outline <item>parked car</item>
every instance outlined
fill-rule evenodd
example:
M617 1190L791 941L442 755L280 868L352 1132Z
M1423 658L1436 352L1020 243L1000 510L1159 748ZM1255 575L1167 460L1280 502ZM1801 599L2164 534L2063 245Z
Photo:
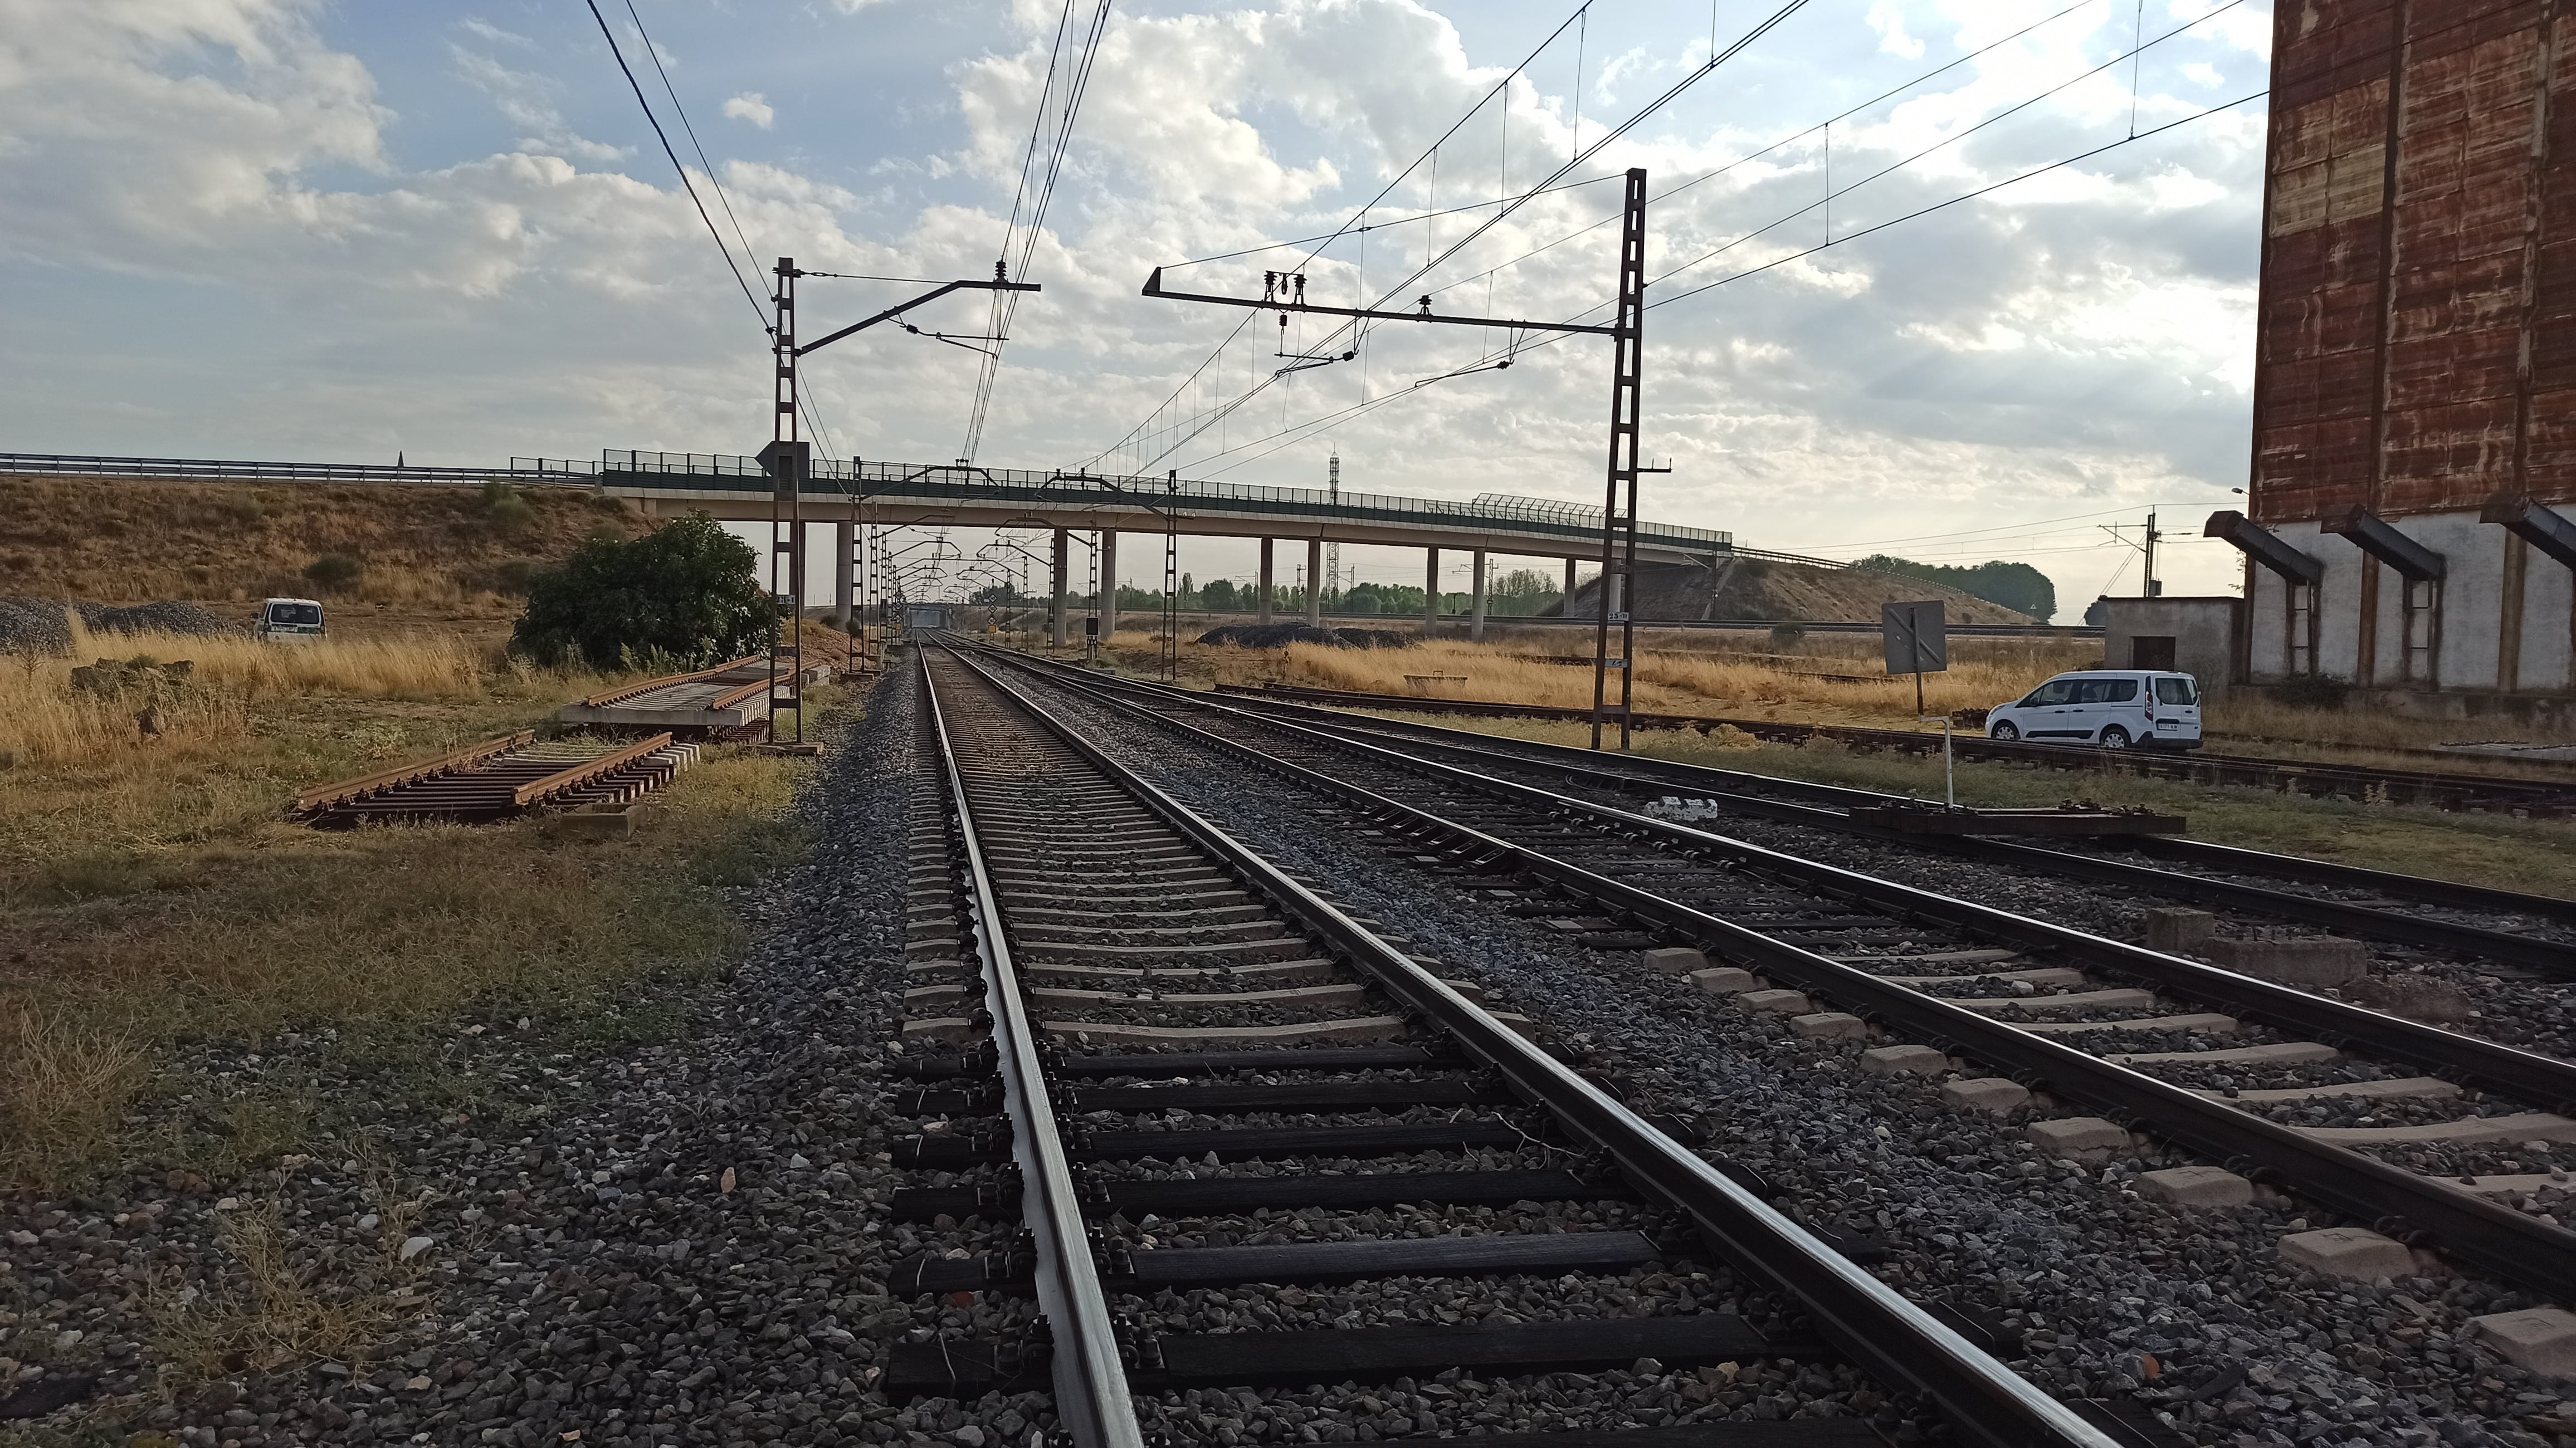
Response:
M260 640L268 642L298 642L322 637L325 633L323 606L316 600L272 597L265 600L253 631Z
M1994 739L2066 744L2091 743L2110 750L2134 747L2192 749L2202 742L2200 695L2195 678L2189 674L2154 671L2086 671L2056 675L2018 701L1996 707L1988 712L1987 735Z

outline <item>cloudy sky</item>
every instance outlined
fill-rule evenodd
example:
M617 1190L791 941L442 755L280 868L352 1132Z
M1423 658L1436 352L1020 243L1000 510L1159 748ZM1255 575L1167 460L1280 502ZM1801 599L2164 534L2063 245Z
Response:
M2233 555L2191 536L2244 478L2270 3L2250 0L1811 0L1714 70L1705 63L1779 10L1783 0L1597 0L1568 26L1576 0L1118 0L1067 155L975 457L992 466L1092 466L1314 485L1337 447L1348 488L1461 497L1492 490L1597 502L1607 407L1606 342L1381 324L1347 361L1274 378L1283 354L1354 350L1350 337L1137 295L1156 264L1174 287L1258 294L1262 269L1302 266L1314 301L1437 294L1441 311L1512 318L1598 317L1612 290L1618 173L1642 165L1651 185L1645 450L1675 470L1652 480L1647 512L1797 553L2030 560L2072 601L2137 587L2136 555L2099 531L2165 507L2168 592L2227 590ZM766 339L581 0L389 5L277 0L0 0L0 449L59 452L459 463L626 448L749 453L767 438ZM652 53L620 0L600 4L668 125L657 55L722 186L699 185L737 254L899 279L987 275L1002 248L1062 0L633 0ZM964 451L979 357L888 329L816 354L818 416L839 455L943 461ZM910 282L807 281L806 335L909 295ZM1499 210L1696 73L1696 82L1521 208ZM1184 559L1200 577L1249 572L1250 545L1206 541ZM1418 581L1415 556L1348 549L1358 577ZM922 315L926 329L980 332L984 308L961 297ZM1898 218L2107 146L2096 155L1908 221ZM1319 253L1255 248L1341 233Z

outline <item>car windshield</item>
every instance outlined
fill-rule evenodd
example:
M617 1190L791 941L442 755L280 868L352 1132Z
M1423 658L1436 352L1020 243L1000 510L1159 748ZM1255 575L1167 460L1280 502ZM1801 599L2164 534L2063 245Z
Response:
M2076 680L2056 679L2043 684L2021 703L2026 707L2060 705L2070 702Z
M322 610L318 605L307 603L271 604L268 609L268 621L274 625L307 626L319 626L322 622Z
M2168 676L2155 679L2155 695L2159 702L2176 705L2195 705L2198 701L2195 679L2185 676Z

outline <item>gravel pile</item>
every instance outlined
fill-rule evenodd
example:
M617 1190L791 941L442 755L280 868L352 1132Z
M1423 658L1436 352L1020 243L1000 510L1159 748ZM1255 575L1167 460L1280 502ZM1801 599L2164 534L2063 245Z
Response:
M753 940L729 981L640 991L689 1022L679 1045L545 1049L505 1018L469 1023L426 1047L462 1096L439 1111L376 1108L362 1125L239 1179L212 1182L144 1158L83 1197L0 1203L0 1384L17 1383L0 1416L40 1403L28 1390L76 1400L28 1425L34 1442L120 1441L137 1431L204 1448L359 1442L466 1444L872 1443L942 1434L958 1448L1020 1448L1052 1424L1039 1397L898 1405L874 1390L892 1343L976 1326L963 1307L884 1295L886 1265L903 1254L885 1207L897 1184L882 1062L901 975L903 855L881 843L899 836L916 772L910 675L898 670L871 701L876 722L841 739L799 807L816 836L806 861L739 895ZM345 1303L387 1317L370 1355L318 1362L305 1353L268 1372L223 1336L225 1309L255 1299L239 1263L265 1240L322 1308ZM282 1037L255 1051L197 1048L170 1065L194 1090L179 1109L216 1117L230 1094L291 1084L338 1102L379 1102L403 1089L402 1071L317 1037ZM169 1351L196 1332L212 1343L194 1376L173 1371ZM270 1320L287 1322L307 1298L272 1299Z
M67 653L71 646L68 608L62 601L15 597L0 598L0 653L28 653L55 655Z
M1114 752L1344 903L1376 917L1477 981L1506 991L1569 1038L1607 1052L1655 1098L1647 1109L1694 1113L1712 1134L1711 1149L1755 1167L1783 1189L1783 1203L1829 1225L1885 1238L1891 1253L1878 1275L1905 1290L1999 1312L2029 1345L2020 1370L2063 1396L2140 1397L2203 1444L2562 1447L2576 1411L2553 1384L2505 1364L2474 1341L2467 1318L2535 1304L2523 1294L2449 1274L2363 1284L2322 1279L2284 1263L2275 1244L2285 1234L2338 1223L2276 1194L2246 1209L2189 1212L2142 1199L2136 1174L2185 1160L2156 1151L2111 1161L2049 1160L2021 1137L2024 1124L2051 1114L2045 1103L2001 1119L1941 1107L1936 1079L1871 1075L1857 1069L1862 1043L1813 1043L1645 969L1631 956L1573 950L1538 923L1502 916L1449 881L1402 868L1312 818L1307 800L1270 784L1247 790L1241 770L1157 736L1140 745L1133 722L1049 692L1073 718L1100 725Z
M69 616L76 610L84 628L92 634L170 634L208 637L238 635L245 632L193 603L165 600L128 606L19 597L0 598L0 653L65 654L73 647Z

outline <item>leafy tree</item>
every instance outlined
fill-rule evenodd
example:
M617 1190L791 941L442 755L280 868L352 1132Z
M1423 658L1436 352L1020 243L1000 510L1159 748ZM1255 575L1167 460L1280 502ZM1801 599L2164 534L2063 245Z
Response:
M1855 566L1938 583L2028 615L2044 624L2056 610L2053 581L2029 564L1995 560L1971 567L1925 564L1886 555L1872 555Z
M303 571L303 575L321 591L331 593L343 593L353 590L363 578L365 567L363 561L350 554L334 552L321 555Z
M1202 606L1213 611L1229 611L1237 607L1236 586L1230 579L1215 579L1208 582L1201 591Z
M1560 586L1558 580L1545 571L1536 569L1520 569L1503 573L1489 584L1489 609L1495 616L1526 617L1538 615L1559 600Z
M687 663L709 663L746 653L764 637L772 613L756 575L757 554L702 511L630 541L595 536L578 547L562 565L533 580L526 609L512 633L511 649L548 663L572 656L601 669L657 655Z

